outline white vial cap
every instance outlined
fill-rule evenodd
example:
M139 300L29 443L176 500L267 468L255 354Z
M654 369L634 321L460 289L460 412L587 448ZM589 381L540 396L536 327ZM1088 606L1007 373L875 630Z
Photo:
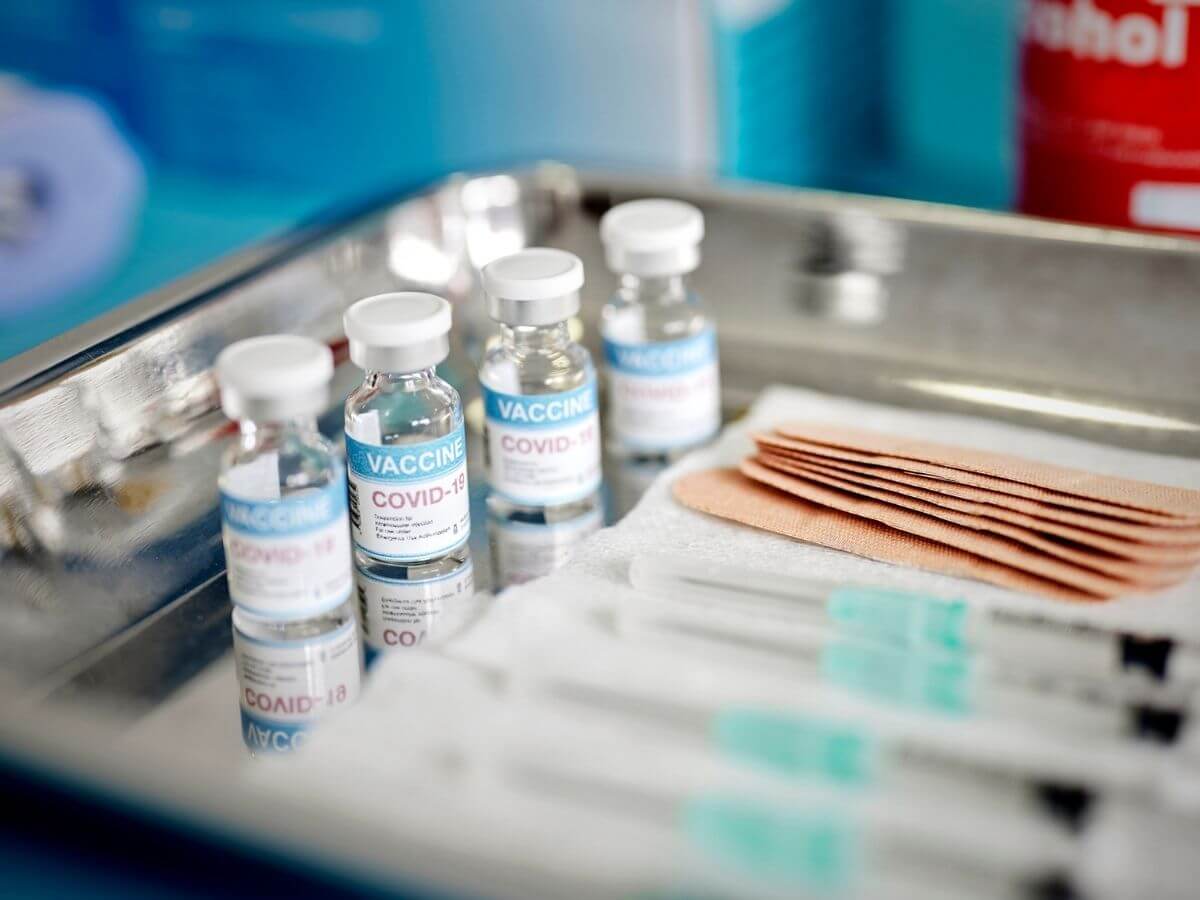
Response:
M704 236L704 218L699 209L684 202L665 199L647 199L624 203L612 208L600 220L600 234L605 247L607 264L613 271L643 277L659 277L682 274L693 271L700 263L700 244Z
M498 259L486 265L482 271L483 286L487 301L487 310L490 318L509 325L538 326L561 322L576 314L580 308L579 291L584 282L583 264L577 256L562 250L547 248L529 248Z
M436 365L448 356L452 316L450 304L444 299L432 294L416 292L393 292L365 298L353 304L344 314L343 323L351 360L364 370L390 372L414 372Z
M334 373L333 355L327 346L309 338L290 335L272 335L239 341L222 351L217 358L215 365L223 411L229 418L241 420L280 421L293 417L317 415L326 409L329 398L329 385Z

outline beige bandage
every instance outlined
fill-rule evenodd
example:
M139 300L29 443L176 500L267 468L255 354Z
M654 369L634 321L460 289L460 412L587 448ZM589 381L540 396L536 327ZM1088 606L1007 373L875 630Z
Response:
M673 489L677 501L695 510L798 540L852 553L882 561L982 580L1015 590L1068 600L1092 601L1104 598L1079 588L1007 566L996 561L894 529L880 523L812 503L754 481L734 469L717 469L690 473L675 482Z
M1013 540L971 530L885 503L853 495L771 470L751 460L745 460L740 468L748 477L811 502L875 521L893 528L1002 563L1101 597L1109 597L1136 590L1136 586L1125 580L1098 573L1034 551Z
M1014 524L996 518L952 510L880 488L865 486L816 471L804 465L760 454L753 461L784 474L793 475L848 494L890 505L961 527L966 531L956 532L954 538L940 538L970 551L974 548L958 542L970 540L970 532L993 535L1013 540L1033 551L1038 551L1076 565L1146 588L1162 587L1181 581L1189 573L1191 566L1186 563L1169 565L1141 562L1077 544L1071 544L1044 532Z
M1134 542L1168 550L1160 559L1167 562L1185 557L1200 556L1200 527L1166 527L1132 523L1103 515L1084 512L981 488L877 466L859 464L831 458L788 451L783 455L818 467L823 471L895 490L911 490L913 496L932 502L950 505L951 500L971 505L977 505L979 509L963 509L990 515L997 509L1030 517L1034 521L1060 523L1128 542ZM776 453L772 448L762 446L761 450ZM1147 555L1146 559L1158 559L1158 556ZM1178 554L1170 548L1180 547Z
M985 488L997 492L1151 525L1192 527L1200 525L1200 492L1080 471L999 454L904 439L839 426L799 424L782 425L777 434L756 435L755 440L774 448L879 466Z
M772 432L753 435L759 452L740 466L741 478L688 476L677 487L677 497L692 507L766 529L866 556L962 574L1057 597L1100 599L1160 589L1185 581L1200 560L1200 491L1120 478L984 451L903 438L838 425L789 423Z

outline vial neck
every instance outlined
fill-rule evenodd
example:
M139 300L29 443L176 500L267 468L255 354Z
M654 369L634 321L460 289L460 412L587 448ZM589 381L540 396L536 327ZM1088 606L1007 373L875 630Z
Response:
M436 371L434 365L423 369L412 372L389 372L368 370L365 377L365 383L368 387L385 391L414 391L428 387L436 378Z
M685 302L688 294L688 284L686 275L678 275L651 277L645 277L622 273L620 277L620 291L629 301L647 305L668 305Z
M280 421L257 421L243 420L239 423L240 439L244 449L277 446L285 442L289 437L311 435L317 433L317 424L314 416L302 416Z
M547 326L512 326L501 324L500 329L501 339L505 345L519 352L540 352L564 350L572 342L568 325L566 321Z

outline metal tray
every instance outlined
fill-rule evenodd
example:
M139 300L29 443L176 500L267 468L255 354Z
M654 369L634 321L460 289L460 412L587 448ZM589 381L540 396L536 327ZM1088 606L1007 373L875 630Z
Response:
M468 422L479 425L473 362L490 333L477 288L477 268L499 255L532 244L559 246L582 256L588 274L581 325L586 343L596 345L596 316L614 281L604 268L596 222L612 203L647 195L680 197L703 208L709 231L696 284L719 323L725 404L731 416L769 382L792 383L899 404L997 417L1122 445L1194 457L1200 446L1200 243L926 204L745 185L717 185L581 173L562 165L546 164L518 172L456 177L341 221L315 225L235 255L0 366L0 683L9 699L0 718L0 749L26 759L33 752L78 777L146 795L153 792L104 739L165 702L229 649L228 598L224 590L215 487L217 460L229 427L219 412L210 367L219 350L236 339L274 331L301 332L331 343L340 360L334 394L345 395L359 375L345 359L340 312L357 298L386 290L423 289L446 295L455 304L456 336L447 370L468 401ZM166 803L229 826L230 807L217 804L194 765L185 801L167 792ZM632 503L655 471L609 466L610 508L618 513ZM473 542L477 572L485 573L497 538L482 529L478 494ZM145 751L168 771L179 750L168 739ZM340 434L341 410L335 404L322 422L327 434Z

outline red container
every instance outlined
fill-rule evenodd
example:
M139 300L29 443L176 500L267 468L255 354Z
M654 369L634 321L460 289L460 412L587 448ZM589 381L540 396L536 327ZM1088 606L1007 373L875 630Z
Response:
M1026 213L1107 225L1200 233L1200 0L1027 0L1022 40L1020 123L1021 159L1018 205Z

